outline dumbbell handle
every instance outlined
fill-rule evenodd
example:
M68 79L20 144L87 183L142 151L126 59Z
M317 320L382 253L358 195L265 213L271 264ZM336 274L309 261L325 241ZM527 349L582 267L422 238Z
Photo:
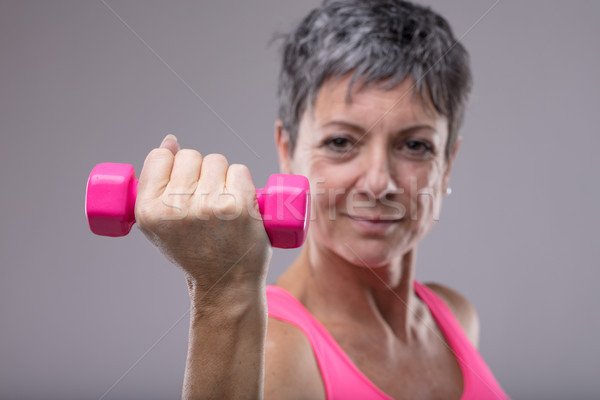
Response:
M126 236L135 222L135 204L138 180L135 176L134 167L128 164L103 163L96 165L90 174L87 185L86 196L86 214L91 231L98 235L115 237ZM301 246L305 239L310 217L310 197L308 180L303 176L298 175L272 174L269 179L265 188L256 190L257 199L264 226L273 247L284 248L295 248Z

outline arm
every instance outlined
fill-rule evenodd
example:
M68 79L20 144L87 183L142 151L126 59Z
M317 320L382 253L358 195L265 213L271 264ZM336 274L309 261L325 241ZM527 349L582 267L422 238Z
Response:
M194 150L180 150L175 137L167 137L158 149L152 150L147 157L140 175L135 210L138 227L169 261L183 270L188 284L191 306L188 352L182 396L187 399L262 398L264 367L264 348L266 329L265 278L272 251L261 219L252 216L259 215L255 188L247 168L240 165L229 165L222 155L202 156Z
M263 394L264 354L267 316L264 295L264 291L257 291L251 296L240 296L238 291L231 291L226 295L221 293L215 304L208 304L196 295L194 289L190 287L191 309L188 351L182 398L187 399L260 399Z

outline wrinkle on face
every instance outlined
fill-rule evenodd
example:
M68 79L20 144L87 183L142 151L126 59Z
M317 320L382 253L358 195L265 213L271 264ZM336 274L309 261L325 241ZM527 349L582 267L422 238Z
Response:
M313 220L310 232L319 243L353 259L343 243L353 245L360 256L378 263L386 263L399 256L415 245L432 227L439 214L443 179L449 168L444 154L448 133L446 118L432 111L431 107L412 93L412 81L407 80L395 87L387 90L372 86L358 90L359 85L355 85L348 102L347 93L350 76L324 83L311 110L305 112L300 123L295 151L291 161L292 171L309 177L313 197ZM363 210L368 214L381 213L386 210L398 212L400 206L405 209L406 217L384 237L360 237L349 228L347 217L350 203L365 200L370 189L379 194L388 193L384 198L399 206L395 210L379 198L372 208ZM344 156L339 156L322 143L327 139L342 135L350 137L356 142ZM429 142L435 150L431 156L422 158L410 157L403 151L406 141Z

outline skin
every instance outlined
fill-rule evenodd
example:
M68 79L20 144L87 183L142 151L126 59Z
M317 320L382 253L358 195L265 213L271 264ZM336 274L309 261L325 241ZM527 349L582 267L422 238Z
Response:
M135 211L138 226L150 241L174 264L184 272L188 285L191 304L188 352L182 395L185 399L252 399L261 398L263 392L265 339L267 324L265 293L265 276L272 252L262 221L251 216L258 213L255 190L249 171L245 166L228 163L224 156L217 154L203 156L195 150L180 149L175 137L167 136L159 148L152 150L146 158L139 180ZM234 214L237 218L218 218Z
M397 399L453 399L461 396L463 383L459 366L425 304L413 292L417 245L435 223L458 144L447 161L444 156L448 122L425 103L412 100L410 80L388 91L371 87L352 93L350 102L345 101L349 77L324 83L310 112L303 114L294 154L289 153L289 137L277 122L275 138L282 172L304 174L310 179L313 198L313 217L306 242L297 260L276 283L294 295L329 331L359 369L382 390ZM202 155L195 150L181 149L176 138L170 135L146 157L140 177L135 212L138 227L165 257L185 273L191 304L188 352L182 396L187 399L228 398L325 399L322 379L309 342L300 330L285 322L267 318L265 279L272 251L261 221L253 217L258 211L254 184L246 166L229 163L219 154ZM471 304L459 294L441 285L429 284L448 305L475 345L478 334L477 316ZM218 218L234 214L237 218Z
M451 159L445 160L444 151L448 135L446 118L431 111L431 106L411 96L412 81L408 80L388 91L372 87L352 91L350 103L345 100L350 76L327 83L321 88L314 105L302 118L294 153L290 155L288 133L282 130L280 121L276 125L276 140L282 172L307 175L313 195L313 218L306 243L298 259L275 283L294 295L328 330L361 371L379 387L394 398L460 399L463 383L459 366L425 304L417 297L413 289L417 245L434 224L440 210L442 193L449 183L451 167L459 145L453 149ZM310 345L294 328L270 318L267 338L266 393L278 393L280 385L270 371L284 371L291 376L309 376L310 384L305 381L286 382L285 390L289 398L299 398L298 393L312 392L304 398L324 398L322 382ZM478 327L477 316L471 304L458 293L442 285L430 284L431 288L449 305L473 343L477 343ZM277 349L296 348L287 362ZM373 222L364 224L364 218Z

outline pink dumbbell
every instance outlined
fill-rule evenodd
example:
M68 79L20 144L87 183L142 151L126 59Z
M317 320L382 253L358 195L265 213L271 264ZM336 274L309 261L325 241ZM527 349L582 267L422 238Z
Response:
M91 172L87 183L86 200L86 214L91 231L98 235L115 237L126 236L135 222L135 203L138 182L132 164L102 163L95 166ZM306 236L310 214L310 203L309 184L306 177L298 175L272 174L269 179L265 188L256 190L258 204L265 228L273 247L282 248L295 248L301 246Z

